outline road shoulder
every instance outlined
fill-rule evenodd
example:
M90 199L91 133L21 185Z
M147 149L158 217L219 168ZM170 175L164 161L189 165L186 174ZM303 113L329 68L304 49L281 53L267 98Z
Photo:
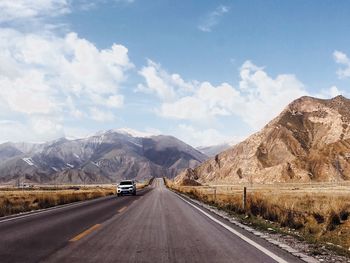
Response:
M224 211L217 209L216 207L210 206L199 201L191 198L183 194L172 191L175 194L180 198L188 202L192 205L197 207L197 209L200 209L212 216L217 220L226 225L233 228L236 231L245 236L251 240L273 252L278 255L280 255L284 258L288 258L293 257L299 258L303 262L307 262L312 263L319 262L318 260L311 256L301 252L293 248L279 240L274 239L272 235L257 230L247 225L241 223L231 215L230 215Z

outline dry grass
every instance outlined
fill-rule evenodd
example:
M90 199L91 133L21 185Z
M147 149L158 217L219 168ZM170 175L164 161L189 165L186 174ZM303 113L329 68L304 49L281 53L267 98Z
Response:
M41 209L64 204L80 201L92 199L105 196L114 194L115 190L110 188L97 188L95 189L67 190L24 190L0 191L0 216L4 216L34 210Z
M243 185L217 186L174 186L172 182L167 180L167 185L172 188L180 192L185 193L204 202L213 204L223 209L239 214L244 214L252 217L270 221L277 223L279 226L294 230L311 241L332 243L342 247L347 250L350 248L350 184L345 184L341 185L337 184L294 184L288 185L284 184L278 185L260 185L247 187L247 199L246 208L244 211L242 199Z
M40 185L27 189L20 189L8 186L0 188L0 217L34 210L46 208L69 203L97 198L115 194L117 185L109 184L107 185L62 185L58 186L50 185ZM141 189L149 185L153 179L137 183L137 189Z

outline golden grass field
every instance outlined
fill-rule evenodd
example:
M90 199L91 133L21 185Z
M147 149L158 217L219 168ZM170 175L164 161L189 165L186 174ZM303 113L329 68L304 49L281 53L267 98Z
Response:
M174 186L171 181L167 180L168 186L180 192L185 193L195 198L208 203L213 204L221 208L239 215L247 215L251 218L266 220L277 223L280 227L295 230L310 241L317 242L331 243L342 247L343 249L350 250L350 183L344 183L340 184L334 183L292 184L258 185L246 185L247 189L247 199L245 212L243 208L243 185L221 185L199 186Z
M41 185L26 189L22 189L6 186L0 187L0 217L34 210L46 208L69 203L97 198L115 194L117 185L109 184L107 185L73 185L75 186L63 185L58 186L50 185ZM150 182L149 179L148 181L137 183L137 189L141 189L147 186Z

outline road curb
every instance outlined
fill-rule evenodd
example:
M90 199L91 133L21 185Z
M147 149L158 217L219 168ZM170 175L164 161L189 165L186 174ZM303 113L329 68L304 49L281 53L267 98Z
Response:
M261 238L265 240L271 244L278 247L283 250L307 263L316 263L320 262L316 259L312 257L300 252L293 248L279 241L273 239L269 236L265 234L264 233L250 227L239 222L234 218L227 215L223 215L222 212L224 211L220 211L216 208L212 207L197 200L191 198L186 195L172 190L174 193L190 201L195 204L208 210L221 218L226 220L242 229L243 229L251 233L256 236Z

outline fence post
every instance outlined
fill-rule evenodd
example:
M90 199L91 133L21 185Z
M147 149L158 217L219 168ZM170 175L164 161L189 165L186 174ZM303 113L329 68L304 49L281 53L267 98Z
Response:
M246 205L247 197L246 199L247 195L246 197L247 193L247 189L245 186L243 189L243 197L242 202L243 210L246 211Z
M217 196L216 191L217 193L216 185L214 188L214 202L216 202L216 198Z

